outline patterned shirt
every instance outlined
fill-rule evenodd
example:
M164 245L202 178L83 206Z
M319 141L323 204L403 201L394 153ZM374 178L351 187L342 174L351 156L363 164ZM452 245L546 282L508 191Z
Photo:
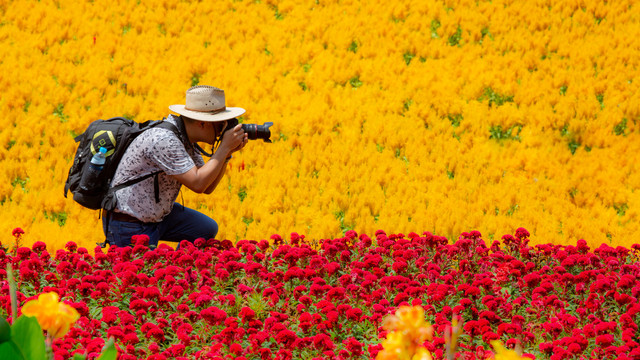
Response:
M156 203L154 184L154 176L115 192L117 203L115 211L131 215L144 222L160 222L170 212L183 184L168 175L176 175L185 173L195 166L202 167L204 163L202 156L195 152L193 146L186 147L173 131L161 128L152 128L144 132L134 139L125 152L118 166L112 182L112 186L161 170L159 177L159 197L160 201ZM176 124L176 117L169 115L165 121Z

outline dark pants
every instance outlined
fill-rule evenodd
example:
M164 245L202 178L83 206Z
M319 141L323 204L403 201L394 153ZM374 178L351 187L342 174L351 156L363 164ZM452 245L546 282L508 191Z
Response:
M185 207L181 204L175 203L171 212L160 223L147 223L113 220L109 214L103 217L103 228L107 240L109 244L121 247L133 245L130 238L134 235L140 235L144 234L149 236L149 247L153 249L158 246L158 240L177 242L184 240L193 242L198 238L210 239L215 237L218 231L218 224L211 218L195 210ZM108 230L107 227L107 218L108 220Z

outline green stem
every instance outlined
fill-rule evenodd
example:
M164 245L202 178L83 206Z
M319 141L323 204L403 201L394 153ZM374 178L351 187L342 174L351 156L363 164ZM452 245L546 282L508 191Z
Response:
M17 318L17 293L15 280L10 262L8 265L7 263L7 276L9 284L12 310L12 323L16 323L15 322Z

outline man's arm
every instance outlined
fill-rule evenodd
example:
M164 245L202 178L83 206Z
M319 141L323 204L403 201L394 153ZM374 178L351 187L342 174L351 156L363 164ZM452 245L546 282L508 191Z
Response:
M226 160L223 164L222 169L220 173L216 179L214 181L204 192L206 194L211 194L217 186L223 177L226 172L227 165L227 161Z
M197 193L203 193L210 194L215 188L224 174L226 166L225 160L234 152L241 150L246 144L248 140L248 136L242 129L241 124L232 130L228 131L225 135L219 148L216 152L204 166L200 167L195 166L185 173L177 175L171 175L177 180L191 190Z
M195 166L185 173L177 175L173 175L174 178L191 190L197 193L209 193L213 190L224 174L225 162L226 157L218 151L204 166L200 167Z

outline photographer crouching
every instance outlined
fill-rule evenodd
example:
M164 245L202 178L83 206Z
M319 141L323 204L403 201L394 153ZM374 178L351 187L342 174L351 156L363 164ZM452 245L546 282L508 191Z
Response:
M224 176L226 167L234 152L242 150L250 139L262 139L269 143L269 122L264 125L238 124L237 117L245 113L244 108L226 107L224 91L215 87L200 85L186 90L186 100L184 105L172 105L168 108L180 116L170 115L164 120L176 126L181 136L170 130L158 127L145 131L135 138L124 153L113 178L110 188L115 188L114 195L116 205L113 211L106 211L103 215L103 227L108 244L118 246L131 246L132 235L149 235L149 248L155 248L160 240L176 242L187 240L192 242L198 238L215 238L218 232L218 223L208 216L179 204L176 200L183 185L197 193L211 194ZM214 154L207 154L198 146L198 142L213 144ZM145 176L149 177L132 185L126 183ZM201 154L211 156L205 164Z

